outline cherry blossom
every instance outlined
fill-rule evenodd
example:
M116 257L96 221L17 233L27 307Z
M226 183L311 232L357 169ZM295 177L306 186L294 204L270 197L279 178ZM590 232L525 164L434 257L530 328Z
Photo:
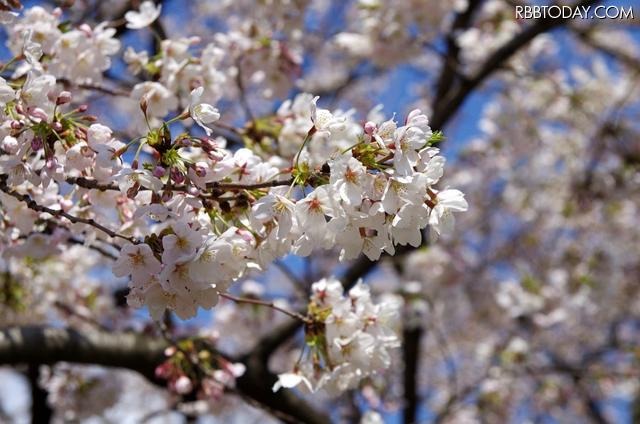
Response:
M122 247L121 253L118 259L114 264L112 268L115 275L119 277L130 275L134 281L143 281L160 272L161 268L161 263L155 257L151 248L146 244L128 244Z
M217 109L209 104L199 102L204 91L204 87L200 87L191 91L191 102L189 108L190 114L194 121L206 131L208 135L211 135L212 130L208 125L216 121L220 118L220 114Z
M127 28L134 29L141 29L150 25L161 15L162 4L155 5L153 1L143 1L141 4L138 12L131 10L125 13L125 18L127 22Z

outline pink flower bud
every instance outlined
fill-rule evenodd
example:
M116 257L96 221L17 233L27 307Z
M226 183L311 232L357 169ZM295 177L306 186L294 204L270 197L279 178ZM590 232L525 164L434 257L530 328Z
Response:
M224 386L218 382L211 378L207 378L202 380L202 388L205 396L209 397L214 399L222 397L224 390Z
M167 378L171 375L172 365L167 362L165 362L155 368L155 376L158 378Z
M35 151L41 150L40 149L44 146L42 138L38 136L35 136L31 141L31 148Z
M40 108L36 108L29 110L29 113L32 117L37 118L43 121L47 121L48 117L45 111Z
M201 138L201 148L206 152L211 152L215 150L217 146L216 145L211 139L207 138L203 138L202 140Z
M147 112L148 104L147 96L145 95L143 95L141 100L140 103L140 108L145 116L146 116Z
M56 157L52 157L46 160L46 167L50 170L52 170L57 167L58 162Z
M173 181L177 184L181 184L184 182L185 178L183 174L177 169L177 168L173 167L170 170L170 176Z
M23 127L23 123L17 120L12 120L10 126L11 124L11 128L15 130L19 130Z
M201 178L203 178L205 177L207 173L207 169L203 166L199 165L195 165L194 167L194 171L197 176Z
M78 113L83 113L87 111L88 110L88 106L87 104L83 104L79 106L78 107L76 110Z
M168 191L168 190L163 192L161 198L163 202L167 202L171 200L173 196L173 195L172 191Z
M93 33L92 29L91 28L88 24L84 23L77 28L81 31L88 37L92 37Z
M365 134L370 135L372 135L375 131L377 129L377 125L373 122L371 121L367 121L364 126L364 130Z
M192 391L193 387L191 380L187 377L183 375L174 381L173 386L176 392L180 394L186 394Z
M68 91L62 91L58 96L56 100L56 105L61 105L69 103L71 100L71 93Z
M63 127L61 123L56 121L51 124L51 128L55 131L57 132L61 132L63 129Z
M153 171L153 175L158 178L160 178L164 176L166 172L166 169L163 167L158 165L158 166L155 167Z

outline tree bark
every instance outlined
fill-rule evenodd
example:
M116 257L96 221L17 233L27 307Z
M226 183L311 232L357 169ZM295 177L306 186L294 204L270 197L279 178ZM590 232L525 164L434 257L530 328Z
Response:
M165 383L155 378L155 369L164 359L164 349L169 346L166 339L125 332L110 332L94 330L81 332L70 328L57 328L42 326L26 326L0 329L0 364L13 365L26 364L33 368L43 364L53 364L59 362L66 362L97 365L130 369L138 372L157 385ZM289 423L307 423L320 424L331 423L328 416L294 394L292 390L282 389L275 393L271 389L277 377L269 371L262 355L249 355L239 360L247 367L245 374L237 380L237 389L240 395L249 399L283 421ZM237 360L228 357L232 362Z

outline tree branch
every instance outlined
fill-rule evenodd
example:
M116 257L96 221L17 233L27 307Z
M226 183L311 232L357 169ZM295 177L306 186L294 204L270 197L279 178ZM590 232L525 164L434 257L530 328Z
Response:
M39 365L33 364L28 366L26 374L28 380L29 380L31 392L31 422L34 424L45 423L49 423L51 420L53 412L47 402L48 392L40 386L39 382L40 378L40 372Z
M257 183L248 184L216 182L207 183L207 189L233 190L251 190L291 185L294 182L293 177L285 180L274 180ZM111 183L102 184L94 179L83 177L68 177L64 180L70 184L89 189L120 191L118 185ZM167 190L184 192L187 191L187 187L183 186L165 186L162 190ZM141 186L141 190L151 190L149 189Z
M434 112L431 118L431 126L435 129L442 129L451 118L455 114L471 92L483 82L495 71L500 68L503 64L535 38L539 35L561 26L568 22L569 18L554 18L538 19L532 24L516 35L512 39L497 50L488 58L475 74L463 81L456 90L450 91L447 96L441 99L436 98L434 104ZM574 8L599 3L599 0L580 0L573 6Z
M122 235L100 224L92 219L78 217L67 213L61 209L52 209L39 204L27 195L19 193L7 186L5 175L0 175L0 190L20 201L25 203L29 209L31 209L37 212L46 213L58 218L64 218L73 223L82 223L93 227L113 238L120 238L135 244L139 242L135 238Z
M417 379L421 339L423 334L423 329L419 326L412 328L404 328L403 335L402 354L404 365L404 391L403 422L406 424L411 424L416 422L417 412L419 402L418 391L418 381Z
M164 351L170 344L163 338L125 332L111 332L95 330L81 332L70 328L57 328L42 326L26 326L0 329L0 364L14 365L23 364L36 365L63 362L90 364L131 369L138 372L156 384L164 384L155 377L155 368L165 360ZM289 423L312 423L323 424L331 422L328 417L297 396L290 390L281 390L275 393L270 389L278 378L267 369L261 358L254 356L247 356L241 359L247 368L245 374L237 380L237 389L244 395L265 406L282 420ZM233 363L237 360L229 358Z
M444 98L449 91L456 80L456 78L460 76L458 67L460 48L457 42L456 37L458 32L469 27L471 23L475 11L480 7L483 2L482 0L472 0L463 13L457 13L453 22L451 29L446 37L447 49L446 55L443 60L443 66L440 72L440 76L436 85L436 93L435 98L438 99Z
M155 367L164 360L164 349L169 346L164 339L155 338L129 333L120 333L96 331L81 332L70 328L58 328L39 326L27 326L25 327L11 327L0 330L0 363L12 365L23 364L53 364L59 362L71 362L85 364L94 364L132 369L137 371L149 379L155 382Z
M525 46L537 36L543 33L566 23L567 19L560 18L556 19L540 19L517 35L491 55L480 68L475 75L464 81L458 89L450 92L446 98L441 99L435 98L433 106L434 114L431 119L432 128L439 129L445 126L456 113L466 98L470 95L472 91L518 51ZM374 268L376 263L369 260L365 255L361 255L348 269L345 274L344 283L354 282L365 276ZM396 256L410 252L414 250L411 246L401 246L396 249ZM581 0L574 6L582 6L597 3L599 0ZM447 71L447 67L443 67L443 72Z

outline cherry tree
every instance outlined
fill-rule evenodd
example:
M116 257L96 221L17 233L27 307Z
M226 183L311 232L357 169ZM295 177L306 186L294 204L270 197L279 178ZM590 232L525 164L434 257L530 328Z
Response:
M639 140L640 48L634 19L578 19L576 14L519 20L514 10L529 3L504 0L416 1L392 0L316 1L40 1L0 0L0 16L5 42L0 67L0 376L0 422L49 421L181 422L208 419L271 422L509 422L514 421L631 422L640 412L640 249L640 144ZM600 2L583 0L563 5L590 15Z

